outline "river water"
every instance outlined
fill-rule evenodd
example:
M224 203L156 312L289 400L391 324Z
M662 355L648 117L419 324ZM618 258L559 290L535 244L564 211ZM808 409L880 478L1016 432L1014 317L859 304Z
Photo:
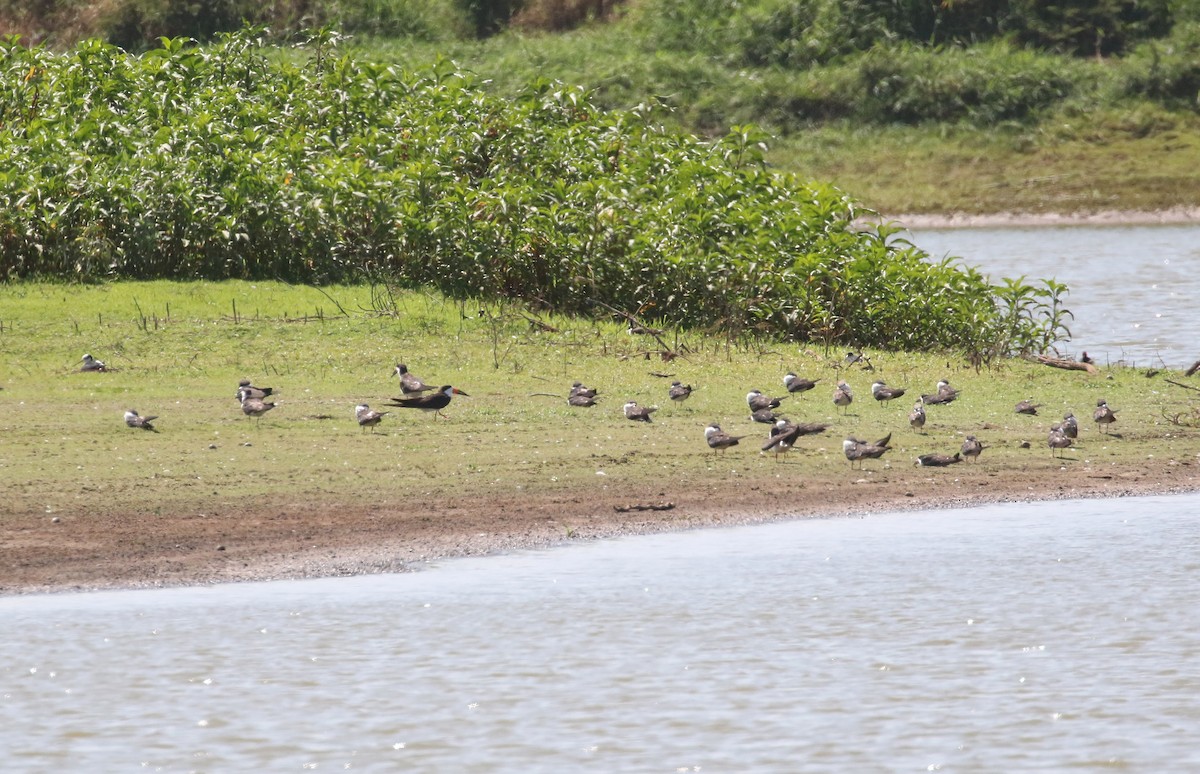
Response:
M1011 505L796 522L631 538L539 552L446 562L421 573L328 580L0 599L0 764L6 772L95 771L651 772L1200 771L1200 521L1200 495Z
M916 229L908 236L918 246L935 257L954 256L986 273L994 284L1005 277L1054 278L1071 286L1066 305L1074 314L1073 339L1064 349L1074 356L1085 350L1100 365L1122 361L1138 367L1184 368L1200 358L1200 348L1194 339L1196 300L1200 292L1200 225L1010 227L931 230Z

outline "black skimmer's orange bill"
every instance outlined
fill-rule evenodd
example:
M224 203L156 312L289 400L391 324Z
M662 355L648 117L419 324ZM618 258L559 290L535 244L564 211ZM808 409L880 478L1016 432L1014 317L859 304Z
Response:
M275 407L277 403L271 402L265 402L261 399L245 396L241 400L241 406L243 413L249 417L253 417L260 420L263 415Z
M746 399L749 407L752 412L764 409L771 409L778 408L781 404L782 398L776 398L765 395L759 389L754 389L747 394Z
M151 422L159 417L155 416L141 416L134 410L131 409L124 412L124 419L127 426L134 428L138 428L157 432Z
M684 385L679 381L673 381L668 391L669 398L673 401L681 403L689 397L693 390L691 385Z
M821 381L820 379L811 380L798 377L794 372L789 372L783 378L783 382L787 391L791 394L798 394L806 392L814 388L817 383Z
M781 418L779 418L771 429L768 440L762 447L762 451L775 451L777 456L791 449L799 438L811 434L819 434L828 429L829 425L821 423L793 423Z
M80 369L81 372L104 372L109 369L104 362L95 358L90 354L85 354L82 359Z
M751 417L752 421L765 424L774 424L782 418L770 409L764 408L752 412Z
M869 443L850 437L843 441L844 454L853 467L855 462L859 463L860 469L863 459L877 459L892 448L889 445L891 436L890 432L887 436L873 443Z
M258 387L253 385L249 379L242 379L239 383L239 387L236 396L239 402L245 397L261 400L273 394L275 388L267 387Z
M1094 411L1093 417L1095 422L1100 426L1104 433L1108 433L1107 428L1109 424L1114 423L1117 419L1115 415L1116 411L1109 407L1104 399L1097 400L1097 407Z
M1065 435L1060 426L1056 425L1049 433L1047 441L1047 446L1052 450L1052 456L1062 456L1061 451L1072 446L1073 440ZM1058 454L1055 453L1058 449Z
M355 407L355 418L360 427L364 429L370 426L371 432L375 432L375 427L380 424L384 416L390 413L386 411L382 412L371 409L368 404L360 404Z
M924 467L945 467L962 461L962 456L960 452L957 452L952 455L948 455L937 453L932 453L919 455L917 459L917 465Z
M893 399L901 397L906 393L906 388L896 388L887 386L886 383L881 380L875 382L872 386L872 395L882 405Z
M910 425L914 430L922 432L927 418L922 399L918 400L915 404L908 417Z
M959 391L951 386L945 379L938 382L938 383L934 394L921 395L923 402L927 405L936 405L949 403L954 401L959 396Z
M730 447L738 445L740 440L746 436L731 436L714 423L705 428L705 437L707 444L711 449L725 451Z
M434 413L435 420L441 414L441 410L450 404L453 395L470 396L466 393L449 385L444 385L434 394L404 398L394 398L389 406L395 407L419 409Z
M628 401L624 406L624 413L627 419L634 421L639 421L648 423L652 421L651 414L658 409L656 406L645 407L639 406L635 401Z
M402 363L397 363L392 374L399 377L401 389L404 395L408 396L418 394L435 388L426 384L421 380L409 372L407 366Z
M576 407L591 407L596 405L596 398L583 392L578 393L573 393L568 396L568 405Z
M834 391L832 400L835 406L846 408L848 413L848 406L852 403L853 397L850 387L843 381L839 381Z
M1034 404L1030 398L1017 403L1014 408L1015 413L1030 415L1037 415L1037 409L1040 408L1041 404Z
M570 395L573 396L577 395L589 398L595 398L598 394L598 390L584 386L581 382L577 381L571 385Z
M986 447L973 435L967 435L962 444L961 449L962 456L968 459L977 461L982 451Z
M1074 439L1078 437L1078 421L1072 412L1068 412L1060 424L1061 431L1069 438Z

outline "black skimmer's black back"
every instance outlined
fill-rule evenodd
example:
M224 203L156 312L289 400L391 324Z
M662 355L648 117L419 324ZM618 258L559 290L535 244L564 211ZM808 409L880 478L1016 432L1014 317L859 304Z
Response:
M852 437L843 440L844 453L853 468L855 462L859 463L860 469L863 459L877 459L892 448L889 445L891 436L890 432L887 436L873 443L868 443Z
M623 408L625 417L632 421L637 421L649 423L652 422L651 414L657 410L657 406L651 406L647 407L639 406L635 401L628 401Z
M1015 413L1030 415L1037 415L1037 409L1041 407L1041 404L1034 404L1031 399L1026 399L1018 402L1014 407Z
M764 409L771 409L778 408L781 404L781 398L776 398L765 395L760 390L754 389L749 392L746 397L747 403L752 412Z
M887 386L886 383L881 380L875 382L872 386L872 396L882 405L893 399L901 397L906 393L906 388L896 388Z
M383 417L391 412L382 412L371 409L368 404L360 404L355 407L355 418L360 427L364 429L371 428L371 432L375 432L375 428L381 423Z
M131 409L124 412L124 419L127 426L157 432L151 422L159 417L156 416L141 416L134 410Z
M952 455L933 453L919 455L917 459L917 465L924 467L945 467L962 461L962 456L960 452L957 452Z
M798 377L794 372L789 372L783 378L783 382L787 391L791 394L800 394L808 391L814 388L817 383L821 381L820 379L811 380Z
M779 454L785 453L793 447L798 439L806 435L823 433L830 426L822 423L794 423L780 418L771 429L768 439L762 447L762 451L775 451L777 459Z
M261 400L273 394L275 388L269 387L258 387L253 385L249 379L242 379L239 383L239 387L236 396L240 403L245 397Z
M95 358L90 354L85 354L81 361L80 372L104 372L109 369L104 362Z
M669 398L674 402L681 403L689 398L693 390L691 385L684 385L679 381L673 381L668 391Z
M935 393L921 396L923 402L927 405L938 405L952 402L959 396L959 391L951 386L945 379L938 382Z
M593 388L588 388L579 381L577 381L572 384L570 392L570 396L582 396L588 398L596 398L599 391Z
M773 425L782 418L778 415L774 413L771 409L764 408L752 412L751 418L754 422Z
M585 393L581 392L568 395L568 405L576 407L591 407L596 405L596 398Z
M389 406L394 407L418 409L434 413L435 421L438 415L446 416L440 411L449 405L454 394L469 397L466 393L449 385L444 385L435 393L415 397L399 398L393 398Z
M707 444L711 449L725 451L730 447L738 445L740 440L746 436L731 436L714 423L705 428L705 436Z
M393 375L398 376L400 380L400 384L402 392L405 396L412 396L435 389L434 387L426 384L420 379L409 372L407 366L403 363L397 363L394 370Z

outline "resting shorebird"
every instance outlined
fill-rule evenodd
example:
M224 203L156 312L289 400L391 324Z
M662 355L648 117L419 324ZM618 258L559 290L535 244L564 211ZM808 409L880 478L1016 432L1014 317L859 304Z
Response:
M375 427L380 424L383 417L391 412L382 412L370 409L369 404L360 404L355 407L355 417L357 422L364 430L369 426L373 434L375 431Z
M243 396L240 401L243 413L249 417L253 417L260 423L262 416L276 406L275 402L265 402L261 399L248 396Z
M846 412L848 412L848 406L852 403L853 397L850 387L843 381L839 381L833 395L832 400L835 406L846 408Z
M449 405L454 394L469 397L466 393L449 385L444 385L435 393L415 397L395 398L387 405L393 407L420 409L429 412L433 412L435 421L438 415L445 416L440 410Z
M624 406L624 413L627 419L633 421L652 422L651 414L658 409L654 406L646 407L639 406L635 401L629 401Z
M935 393L931 395L922 395L923 402L927 405L938 405L952 402L958 397L959 391L954 388L945 380L938 381Z
M876 382L872 386L872 395L882 405L893 399L901 397L905 394L906 389L902 388L895 388L887 386L886 383L881 380Z
M402 392L405 396L411 396L434 389L434 387L426 384L420 379L409 372L407 366L402 363L397 363L394 370L393 375L398 376L400 380L400 384Z
M750 417L754 422L766 424L774 424L782 418L771 410L763 408L753 412Z
M764 409L771 409L778 408L781 404L781 398L775 398L765 395L759 389L754 389L747 394L746 399L750 409L752 412Z
M915 404L908 417L910 425L916 431L922 432L927 419L924 405L922 400L918 400Z
M797 394L806 392L814 388L820 379L811 380L797 377L794 372L789 372L783 378L783 382L787 391L791 394Z
M1015 413L1030 415L1037 415L1037 410L1042 404L1034 404L1031 399L1018 401L1014 408Z
M598 394L598 390L584 386L580 381L575 381L572 385L570 391L570 396L581 396L587 398L596 398Z
M1052 452L1052 456L1062 457L1061 450L1072 446L1072 439L1066 436L1059 425L1055 425L1051 430L1048 436L1047 443ZM1059 450L1059 454L1055 454L1055 450Z
M689 397L693 390L691 385L684 385L677 381L673 381L668 391L669 398L674 402L681 403Z
M95 358L90 354L85 354L82 359L80 369L81 372L104 372L109 369L104 362Z
M1094 359L1090 357L1086 351L1083 351L1079 358L1079 362L1086 364L1094 364Z
M874 459L879 458L891 448L888 444L890 443L891 433L874 443L869 443L850 437L843 441L843 452L853 468L855 462L858 462L861 470L862 461L869 458Z
M1110 408L1104 399L1097 400L1097 407L1094 411L1093 417L1095 422L1100 426L1103 432L1107 433L1109 424L1114 423L1117 419L1115 415L1116 411Z
M968 435L964 440L961 447L961 453L966 459L977 461L984 447L982 443L973 435Z
M257 387L253 385L249 379L243 379L239 381L239 387L236 394L237 400L241 401L246 397L260 400L273 394L275 388L267 387Z
M573 393L568 396L568 405L576 407L591 407L596 405L596 398L583 392Z
M124 412L124 419L127 426L157 432L151 422L159 417L156 416L149 416L145 417L141 416L134 410L131 409Z
M1069 438L1074 439L1078 438L1078 422L1073 413L1068 412L1064 417L1060 427L1064 435Z
M819 423L793 423L781 418L779 418L771 429L768 440L762 447L763 452L774 450L777 460L780 454L785 453L791 449L799 438L805 435L823 433L830 425Z
M732 436L723 431L716 423L714 423L705 428L705 438L708 446L714 450L720 450L723 452L732 446L736 446L744 436Z
M959 451L952 455L948 455L936 453L923 454L918 456L916 464L923 467L945 467L962 461L962 456Z

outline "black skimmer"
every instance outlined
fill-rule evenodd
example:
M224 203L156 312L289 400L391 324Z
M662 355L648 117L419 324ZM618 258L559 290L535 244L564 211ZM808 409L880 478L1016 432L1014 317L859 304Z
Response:
M922 432L927 419L924 405L922 400L918 400L915 404L908 417L910 425L916 431Z
M391 412L382 412L371 409L368 404L360 404L355 407L355 418L360 427L364 429L370 427L373 434L375 431L375 427L381 423L383 417Z
M751 412L751 420L758 423L769 424L774 424L782 418L771 410L766 408Z
M875 382L872 386L872 395L882 405L893 399L901 397L906 393L906 388L895 388L887 386L886 383L881 380Z
M445 416L440 411L449 405L453 395L470 396L466 393L449 385L444 385L435 393L413 397L395 398L387 406L394 407L419 409L429 412L434 412L435 422L438 415Z
M624 413L627 419L634 421L638 421L650 423L652 421L651 414L658 409L654 406L646 407L639 406L635 401L629 401L624 406Z
M596 398L583 392L578 393L573 393L568 396L568 405L576 407L591 407L596 405Z
M927 405L935 405L944 404L952 402L958 397L959 391L951 386L945 379L938 382L934 395L921 395L923 402Z
M586 398L596 398L598 394L598 390L584 386L580 381L575 381L572 385L570 391L570 396L582 396Z
M798 377L794 372L789 372L783 378L783 382L789 394L797 394L806 392L814 388L817 383L821 381L820 379L811 380Z
M132 428L138 428L157 432L151 422L159 417L156 416L141 416L134 410L131 409L124 412L124 418L126 425Z
M725 432L715 423L714 423L705 428L705 437L707 444L711 449L725 451L730 447L738 445L739 441L746 436L732 436Z
M1094 359L1090 357L1086 351L1083 351L1080 356L1079 359L1080 362L1086 364L1094 364Z
M852 403L853 397L850 387L843 381L839 381L833 395L832 400L835 406L846 408L846 412L848 412L848 406Z
M781 404L782 398L775 398L765 395L759 389L754 389L747 394L746 399L749 407L752 412L758 411L762 409L771 409L778 408Z
M1068 412L1061 423L1060 428L1065 436L1072 439L1078 438L1078 421L1072 412Z
M982 451L986 447L973 435L967 435L962 444L961 449L962 456L970 460L977 461Z
M673 381L668 391L668 394L671 400L678 403L681 403L689 398L693 390L691 385L684 385L679 381Z
M400 380L400 384L402 392L405 396L413 396L427 391L434 390L433 386L425 384L422 380L409 372L406 365L402 363L397 363L394 370L393 375L398 376Z
M265 402L261 399L248 396L242 396L240 401L243 413L249 417L253 417L260 422L263 415L275 407L277 403L271 402Z
M945 467L962 461L962 455L959 451L952 455L948 455L937 453L932 453L919 455L917 459L917 465L924 467Z
M1034 404L1030 398L1017 403L1014 408L1015 413L1030 415L1037 415L1037 410L1042 404Z
M875 459L879 458L891 448L888 444L890 443L891 433L874 443L868 443L852 437L846 438L843 442L844 453L853 468L855 462L859 462L860 470L863 459Z
M80 369L81 372L105 372L109 369L104 362L95 358L90 354L85 354L82 359Z
M1101 428L1103 432L1108 433L1107 426L1117 421L1115 414L1117 412L1108 406L1105 399L1099 399L1097 402L1097 407L1094 411L1093 416L1094 420Z
M1061 450L1071 447L1073 442L1071 438L1067 437L1063 432L1061 426L1055 425L1051 430L1048 436L1047 443L1052 452L1052 456L1062 457ZM1060 452L1056 455L1056 450Z
M779 418L771 429L768 440L762 447L763 452L774 450L777 460L779 455L791 449L799 438L811 434L819 434L828 429L829 425L820 423L793 423L781 418Z
M874 370L869 358L864 353L851 351L846 354L845 364L848 365L860 364L863 369L867 371L872 371Z
M261 400L273 394L275 388L267 387L258 387L253 385L249 379L242 379L239 383L239 387L236 396L240 403L246 397Z

